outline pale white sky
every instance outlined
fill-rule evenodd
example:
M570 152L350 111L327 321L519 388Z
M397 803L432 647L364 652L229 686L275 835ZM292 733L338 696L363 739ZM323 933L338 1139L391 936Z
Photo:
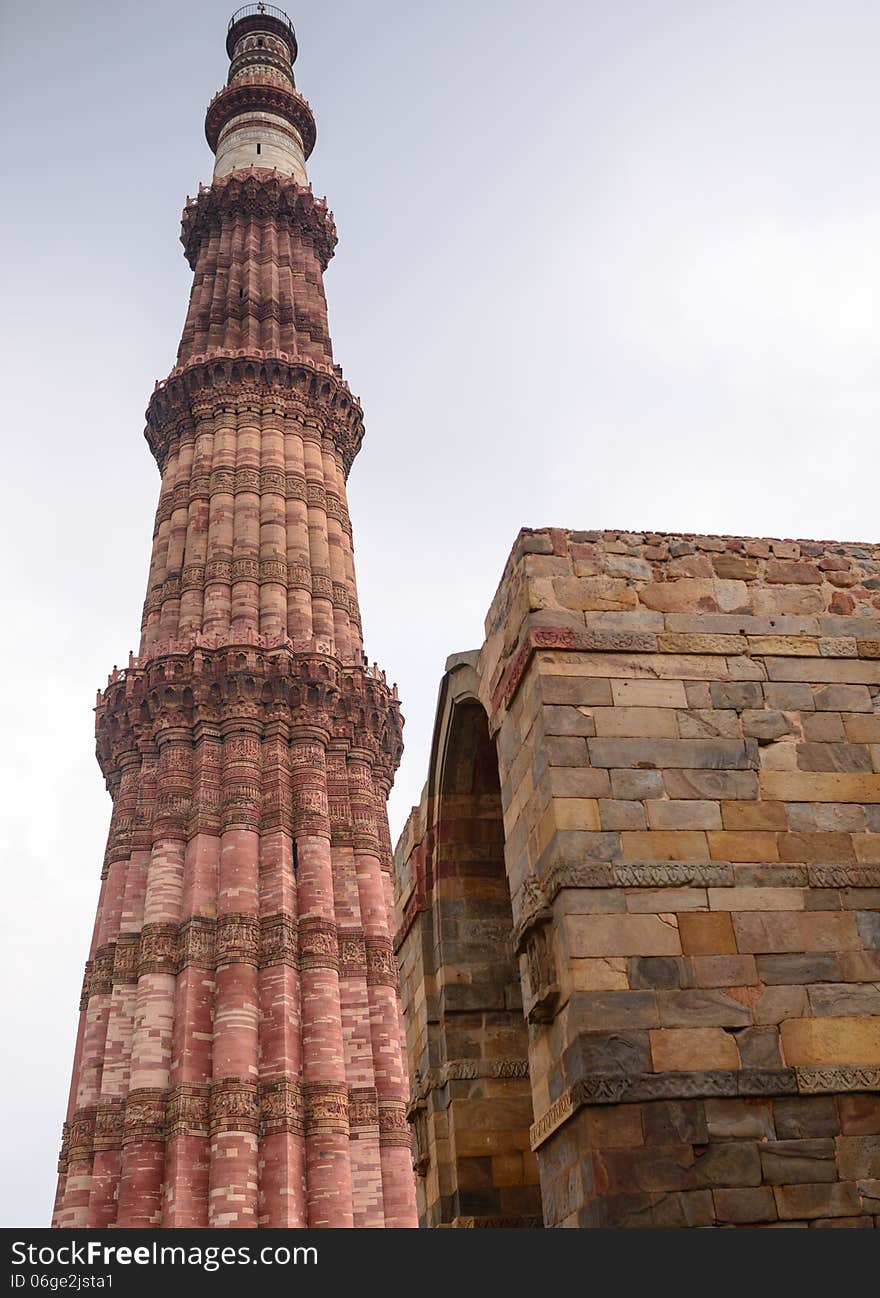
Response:
M408 745L391 806L395 836L424 781L436 692L446 655L481 644L482 620L519 526L604 526L877 540L880 290L877 58L880 12L873 0L441 0L302 0L290 10L300 42L297 82L316 110L319 137L309 174L335 211L341 242L326 278L335 353L365 408L367 435L349 485L367 650L401 686ZM172 367L191 281L177 237L183 199L212 174L203 110L226 76L225 30L233 5L210 0L46 0L3 4L0 13L0 107L7 130L3 162L3 531L5 743L0 751L4 861L4 1148L9 1164L0 1184L0 1225L48 1222L82 973L110 810L93 753L93 693L137 641L159 477L141 434L152 383Z

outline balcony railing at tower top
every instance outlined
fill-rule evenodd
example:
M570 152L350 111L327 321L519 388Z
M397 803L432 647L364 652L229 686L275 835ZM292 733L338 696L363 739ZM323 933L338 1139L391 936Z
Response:
M229 24L229 31L241 19L252 16L265 16L273 18L281 22L293 33L294 29L291 19L285 12L275 6L260 3L243 6L233 14Z

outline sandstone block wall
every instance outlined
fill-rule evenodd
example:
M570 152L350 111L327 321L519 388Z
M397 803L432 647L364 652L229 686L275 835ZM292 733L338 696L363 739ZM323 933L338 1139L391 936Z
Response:
M512 932L522 971L534 1124L530 1143L538 1164L546 1225L876 1225L880 1181L880 547L829 543L549 530L520 534L487 619L485 644L474 664L471 691L482 703L496 742ZM417 903L419 851L431 865L431 808L426 803L409 827L397 859L399 895L410 887L410 910L437 905L428 888ZM464 671L453 659L450 680Z

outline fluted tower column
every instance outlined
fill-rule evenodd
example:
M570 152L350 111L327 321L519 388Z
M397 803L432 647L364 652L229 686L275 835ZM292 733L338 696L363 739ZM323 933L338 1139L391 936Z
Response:
M260 3L237 11L228 31L229 80L208 106L206 136L215 156L214 181L186 203L181 237L194 277L176 365L150 398L145 435L162 475L139 648L97 697L97 754L114 806L85 983L53 1224L63 1227L416 1226L390 922L385 796L402 749L398 695L363 652L345 482L363 436L362 410L333 361L322 278L337 241L332 216L307 183L306 163L315 142L314 116L294 84L295 34L285 13Z

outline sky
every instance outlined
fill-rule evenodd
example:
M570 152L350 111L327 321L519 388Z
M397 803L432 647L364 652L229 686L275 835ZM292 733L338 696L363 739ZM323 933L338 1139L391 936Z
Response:
M300 0L290 11L298 36L297 84L315 109L319 132L309 176L334 211L341 240L325 279L335 354L365 409L366 437L349 482L366 650L400 684L407 747L389 810L395 838L424 783L438 685L447 655L481 645L483 619L519 527L623 528L877 541L877 430L880 411L880 174L875 160L880 108L876 68L880 12L873 0L439 0ZM4 744L0 748L2 804L6 1175L0 1179L0 1225L44 1225L49 1219L83 966L92 925L111 804L94 759L94 692L137 643L159 479L142 434L148 395L173 365L192 278L178 242L180 208L213 169L203 132L204 107L226 78L225 32L233 5L210 0L44 0L31 4L0 2L0 112L8 128L3 156L2 454Z

